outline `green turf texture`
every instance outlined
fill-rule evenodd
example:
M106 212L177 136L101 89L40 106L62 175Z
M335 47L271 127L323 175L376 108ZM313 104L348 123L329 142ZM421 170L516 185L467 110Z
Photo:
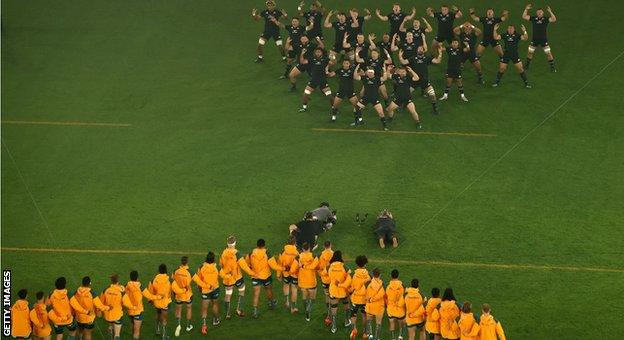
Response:
M559 73L551 74L542 51L537 51L528 76L534 88L526 91L514 70L509 69L500 88L478 85L470 65L465 64L465 91L471 103L461 103L455 87L437 117L423 98L415 98L426 131L497 134L490 138L326 132L314 132L312 128L348 128L351 117L345 104L336 124L329 123L327 101L315 92L308 113L297 113L301 94L288 94L288 83L277 79L284 69L272 42L266 44L264 65L253 64L257 39L263 24L250 19L251 8L263 8L263 1L88 1L14 1L2 1L2 120L80 121L133 124L125 128L65 126L2 125L2 247L133 249L201 252L222 250L227 235L237 234L240 250L249 251L260 236L276 254L285 241L287 225L324 199L339 211L337 229L326 235L351 259L360 253L381 261L391 251L377 249L369 229L352 221L356 212L373 214L383 208L391 208L401 229L401 245L389 259L612 268L622 269L624 240L624 153L622 97L624 66L620 57L595 78L598 73L624 51L624 42L614 36L624 4L615 1L575 2L555 0L549 2L559 19L548 30ZM615 338L624 333L622 318L623 273L533 269L377 264L387 279L390 269L398 268L405 283L418 276L427 295L432 287L453 287L459 300L490 304L511 339L562 339ZM97 290L105 288L108 275L138 269L145 284L163 261L175 269L179 256L45 253L2 251L2 267L13 269L14 289L51 290L56 276L67 275L70 287L77 287L83 275L91 275ZM260 320L236 319L209 330L210 338L342 339L349 333L343 329L332 336L322 323L322 303L316 303L312 323L283 310L267 311L264 301ZM352 6L388 9L393 1L327 1L325 7L345 9ZM524 3L499 0L495 9L509 8L512 23L519 24ZM482 59L487 82L494 80L498 60L489 48ZM401 111L393 124L393 130L414 130L410 117ZM438 94L442 94L443 67L431 67L430 76ZM388 26L375 18L365 24L365 31L381 34ZM486 4L475 1L458 1L466 16L473 5L481 15ZM144 338L153 338L153 312L147 307ZM367 129L380 128L370 108L366 110ZM199 337L198 305L195 306L195 330L186 339ZM277 3L293 16L296 1ZM418 4L419 17L427 5L440 6L440 1ZM201 264L202 256L191 256L192 269ZM130 338L129 322L124 318L123 337ZM333 42L333 31L324 30L328 43ZM281 285L274 286L281 303ZM94 338L107 338L96 329ZM555 110L555 115L535 128ZM522 42L522 57L528 43Z

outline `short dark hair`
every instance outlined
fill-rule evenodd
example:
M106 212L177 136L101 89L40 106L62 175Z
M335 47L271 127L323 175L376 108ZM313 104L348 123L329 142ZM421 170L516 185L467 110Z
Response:
M313 219L314 217L313 213L310 211L306 211L304 215L304 218L307 219ZM315 49L316 50L319 48Z
M38 291L36 294L36 299L38 300L42 300L44 297L44 292L42 291Z
M183 265L187 265L188 263L188 256L182 256L181 259L181 264Z
M326 240L324 243L324 247L327 248L331 247L331 245L332 245L330 240Z
M432 293L432 297L437 297L435 298L439 297L440 293L440 289L436 287L433 287L431 293Z
M452 288L448 287L444 290L444 291L442 299L444 301L454 301L456 300L454 296L454 294Z
M166 274L167 272L167 268L166 264L160 264L158 268L159 273L162 274Z
M86 287L90 285L91 284L91 280L89 276L86 276L82 278L82 286Z
M209 252L208 253L206 257L206 263L214 263L215 261L215 254L211 251Z
M355 261L357 266L360 268L363 268L368 262L368 260L366 256L364 255L361 255L357 256Z
M28 292L26 289L20 289L18 292L18 297L21 299L26 299Z
M113 274L110 276L110 280L112 284L118 284L119 282L119 278L118 274Z
M138 271L134 270L133 269L130 273L130 280L133 281L137 281L138 279Z
M66 278L64 277L60 277L56 279L55 284L55 288L59 290L65 289L66 287Z
M342 256L342 252L340 250L336 250L333 254L331 259L330 260L330 264L334 262L343 262Z
M296 244L297 240L295 236L295 235L290 234L292 235L289 235L288 240L288 244L292 245Z
M308 250L310 249L310 246L308 242L304 242L302 245L302 249L307 251Z
M257 240L257 247L264 247L266 244L265 240L261 238Z
M413 278L411 281L411 287L414 288L418 288L419 286L419 280L417 278ZM438 293L439 295L439 291L438 289ZM436 289L435 287L434 289Z
M470 302L469 301L465 301L463 304L462 308L462 312L465 313L471 313L472 311L472 306Z
M397 269L393 269L391 272L391 278L393 279L397 279L399 276L399 271Z
M489 304L485 303L482 306L482 311L485 313L489 313L491 310L491 308Z
M373 271L373 277L378 278L380 277L380 269L378 268L374 268Z
M320 203L320 207L329 207L329 203L325 201L324 201Z

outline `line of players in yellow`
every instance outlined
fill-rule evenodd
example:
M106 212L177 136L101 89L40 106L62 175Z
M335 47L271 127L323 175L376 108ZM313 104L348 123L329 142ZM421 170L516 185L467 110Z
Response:
M379 339L384 315L389 317L389 329L392 339L430 339L494 340L506 338L501 323L492 316L490 306L484 303L481 315L474 315L470 301L458 305L451 288L446 288L441 297L439 288L433 288L429 299L420 292L418 279L411 279L409 287L404 287L397 270L391 272L389 281L384 285L380 269L375 268L370 272L366 267L368 260L362 254L355 259L356 269L350 270L345 264L340 250L333 251L331 242L326 241L320 254L316 256L307 242L298 250L295 238L291 236L279 255L273 256L268 252L263 239L258 239L256 248L243 256L236 248L236 237L230 236L217 265L214 252L209 252L204 262L193 275L189 269L187 257L182 257L180 266L169 276L166 265L161 264L155 276L143 290L136 271L132 271L125 286L121 284L117 274L110 276L110 286L99 295L91 287L91 278L83 277L81 286L71 296L68 292L64 276L55 281L55 289L48 297L42 292L37 292L35 305L30 310L27 291L23 289L18 292L19 298L11 309L11 334L15 338L51 339L53 333L62 340L66 329L70 340L77 336L85 340L91 340L96 317L101 316L109 323L108 331L112 339L119 339L124 313L131 319L133 339L140 339L145 299L156 309L157 334L167 339L168 314L171 303L175 303L174 311L177 324L174 334L178 337L182 330L182 308L186 307L186 331L191 332L193 282L201 292L201 334L206 335L208 331L207 317L211 308L213 327L220 324L219 301L221 297L220 280L224 291L225 319L230 319L233 314L244 317L243 302L246 290L243 273L250 276L253 289L252 303L254 319L259 317L258 305L261 291L266 291L269 310L277 306L272 287L273 270L282 281L285 305L293 314L297 313L298 292L301 292L306 321L310 322L319 278L324 291L326 311L325 323L333 334L338 330L337 316L340 304L344 312L344 328L351 328L350 339L356 339L360 333L363 339ZM237 300L232 312L232 299L236 289ZM361 320L358 329L358 314Z

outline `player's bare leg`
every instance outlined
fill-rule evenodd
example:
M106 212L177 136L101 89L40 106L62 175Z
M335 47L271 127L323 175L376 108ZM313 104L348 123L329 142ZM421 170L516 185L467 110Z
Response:
M385 114L384 114L382 105L379 103L373 106L378 115L382 124L382 126L383 130L387 131L388 130L387 125Z
M494 87L498 87L502 78L502 77L506 71L507 67L507 64L502 62L500 63L499 64L499 69L497 74L496 81L491 85Z
M291 86L290 91L292 92L296 91L296 85L297 77L301 74L300 70L296 67L295 67L290 71L289 75L289 79Z
M501 45L498 45L494 47L494 49L499 57L502 57L503 55L503 50Z
M389 98L386 86L384 85L386 84L381 84L379 87L379 91L381 95L384 100L384 103L387 107L388 103L388 100Z
M419 129L422 128L422 127L419 116L416 110L415 105L414 103L408 103L407 106L408 110L410 113L417 126ZM393 237L393 246L396 247L397 242L395 242L396 238L397 237Z
M439 115L439 110L437 104L437 100L434 88L430 85L425 89L425 92L428 97L429 98L433 108L433 113L437 115L438 113Z
M296 284L291 283L290 286L290 312L293 314L298 312L297 304L298 292L298 288Z
M482 56L484 51L485 51L485 47L483 45L479 44L477 47L476 52L477 56L480 57Z
M531 88L532 86L528 83L528 79L527 78L526 73L524 70L522 62L519 62L515 64L514 65L516 69L523 81L525 86L525 88Z
M252 301L253 311L252 317L255 319L257 319L259 317L258 310L259 299L261 287L258 285L253 287L253 297Z
M266 41L265 39L261 37L258 42L257 51L258 56L257 57L256 63L262 63L263 61L263 47L266 43Z
M307 108L309 100L309 96L313 93L314 89L310 86L306 86L303 93L302 98L302 106L299 110L299 112L303 112L307 111ZM285 283L284 282L283 291L285 296L288 296L290 291L289 284Z
M284 48L282 39L279 39L275 41L275 43L282 57L282 60L285 61L286 59L286 53L285 48Z
M453 79L448 77L446 77L445 82L445 90L443 96L438 99L441 100L446 100L448 99L448 95L450 91L451 86L453 82Z
M478 81L476 81L480 84L484 84L482 68L480 61L480 60L476 59L478 60L473 61L472 64L475 70L478 77Z
M468 100L464 93L464 91L463 82L461 78L455 80L458 87L458 88L460 95L461 99L465 102L468 102Z
M140 339L140 333L142 322L142 320L133 320L132 322L133 326L133 330L132 331L133 335L133 339L138 340L136 339Z
M394 101L391 101L387 107L386 106L387 115L389 120L392 120L394 117L395 110L399 107Z

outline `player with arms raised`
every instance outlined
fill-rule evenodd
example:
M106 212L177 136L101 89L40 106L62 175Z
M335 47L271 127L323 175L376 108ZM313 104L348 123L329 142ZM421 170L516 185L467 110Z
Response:
M373 106L379 117L382 124L383 130L388 131L387 124L382 105L379 100L379 88L380 84L386 81L386 72L378 75L373 68L369 68L365 72L364 78L359 74L359 65L355 69L354 79L360 81L361 79L364 89L363 96L357 104L356 117L355 122L351 125L355 126L359 125L363 122L361 111L363 109L369 104Z
M436 57L424 54L426 46L419 46L416 55L410 59L405 59L403 54L399 52L399 60L402 65L408 65L419 75L419 80L411 86L415 88L420 87L424 94L429 97L432 105L434 114L438 114L439 110L437 106L437 100L435 92L429 80L428 73L428 66L431 64L440 64L442 59L442 49L438 47L438 52Z
M394 116L394 111L400 107L406 107L412 116L418 129L422 128L418 113L416 111L415 105L412 100L410 85L419 81L419 76L408 66L406 67L400 66L393 75L386 74L386 78L391 78L394 84L395 91L394 92L394 97L387 107L388 119L391 122Z
M345 36L349 30L349 24L346 19L346 15L342 12L338 12L336 15L337 21L331 22L331 18L334 13L335 12L330 10L327 15L325 19L324 26L326 28L333 28L335 32L335 37L334 44L330 52L330 58L335 59L338 54L347 53L343 45L343 41L345 40Z
M439 12L434 12L434 9L430 7L427 8L427 14L431 17L436 18L438 22L437 30L437 34L432 44L432 49L437 49L438 45L445 41L450 44L453 38L453 26L454 20L462 17L462 12L455 6L452 7L452 12L447 5L442 5Z
M545 9L550 13L548 17L544 17L544 9L538 8L535 16L531 16L527 13L533 6L529 4L525 7L522 18L532 23L532 39L528 49L525 66L525 69L529 69L530 61L531 63L536 47L542 47L544 52L547 56L551 72L555 72L557 71L554 64L554 58L551 51L551 48L548 42L547 35L547 24L556 22L556 17L549 6Z
M259 13L258 14L255 8L252 11L252 18L257 21L261 18L265 20L264 30L259 39L257 48L258 54L256 61L257 64L263 62L263 47L269 39L274 39L276 45L279 49L284 61L286 57L284 49L279 27L275 24L273 20L278 20L282 17L287 18L287 14L285 11L277 9L274 0L268 0L266 3L266 9Z
M496 24L494 30L494 35L495 39L500 40L502 39L505 43L504 54L499 64L496 82L491 86L496 87L500 85L500 81L507 68L507 67L510 62L514 64L523 81L526 88L531 88L531 86L528 82L527 77L518 53L518 45L521 40L528 40L528 34L524 25L521 25L522 35L521 35L515 31L515 26L509 25L506 32L501 35L497 31L500 24Z
M400 30L400 28L404 22L408 20L412 20L416 13L415 7L412 7L412 11L410 15L405 14L401 11L401 7L399 3L394 3L392 7L392 11L386 15L382 15L380 10L378 9L375 11L378 18L382 21L389 21L390 25L389 36L393 36L398 33L402 40L405 33Z
M493 33L494 29L494 25L502 22L507 20L509 13L507 10L503 10L500 17L495 17L493 8L488 8L486 11L486 17L481 17L477 16L474 9L470 8L469 10L472 20L476 22L480 22L483 27L483 34L482 39L476 51L477 56L481 56L486 48L490 45L500 57L504 56L502 48L499 43L498 40L494 39Z
M344 59L342 63L342 67L330 74L337 77L339 82L339 88L333 100L331 121L334 122L338 113L338 108L341 102L346 99L354 106L354 112L356 111L358 99L354 90L354 73L356 68L352 64L350 60Z
M301 17L305 19L306 25L310 25L312 26L307 35L312 39L318 37L323 40L322 26L323 20L323 16L325 11L322 5L319 1L314 1L310 6L310 11L303 11L304 2L302 0L297 9Z
M307 111L307 105L309 101L309 97L316 87L320 88L324 95L329 98L330 106L333 107L333 100L331 90L327 82L328 68L334 65L334 61L329 59L323 52L322 48L316 48L314 51L313 56L308 62L310 70L310 79L304 91L302 98L303 103L301 109L300 107L299 112L303 112Z
M478 56L476 52L477 46L477 38L482 34L481 30L477 28L469 22L465 22L465 23L461 25L454 28L454 33L458 36L463 49L464 49L464 54L462 63L470 61L474 68L477 74L479 84L484 84L483 75L480 61Z
M461 66L464 59L464 54L470 49L465 46L461 46L458 39L453 39L450 46L446 49L448 56L448 60L446 76L446 88L443 96L438 100L444 100L448 99L448 94L449 94L451 85L455 82L457 84L461 99L465 102L469 102L464 93L461 70Z

